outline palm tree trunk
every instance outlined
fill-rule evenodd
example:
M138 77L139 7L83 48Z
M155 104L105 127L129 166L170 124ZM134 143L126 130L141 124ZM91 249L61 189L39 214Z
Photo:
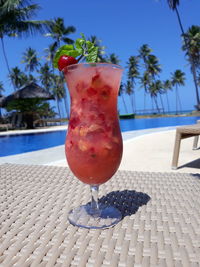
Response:
M156 107L156 108L159 114L159 108L157 100L157 97L155 96L153 97Z
M178 113L178 93L177 84L176 87L176 116Z
M132 95L128 95L130 96L130 100L132 109L132 113L134 113L134 110L133 99Z
M56 97L57 106L58 112L60 118L61 120L61 112L58 98Z
M5 61L9 74L11 73L9 65L8 60L6 53L5 48L3 37L4 36L0 37L1 39L2 49Z
M151 95L151 100L152 110L153 112L154 108L153 97Z
M166 98L167 102L168 114L170 112L170 108L168 96L167 92L166 91Z
M124 100L123 94L121 94L124 106L126 114L128 114L127 105L126 107L125 98Z
M182 111L182 106L179 94L178 87L177 89L177 100L179 104L180 111Z
M1 41L3 54L5 61L8 71L9 75L11 74L11 71L9 66L8 59L6 54L5 47L4 43L3 36L0 37ZM14 91L16 91L16 88L11 78L11 81Z
M135 103L135 96L134 92L133 92L130 97L131 101L132 110L133 114L136 112Z
M144 111L146 108L146 92L144 90Z
M182 33L184 36L184 31L182 23L179 12L178 11L177 7L175 7L175 11L177 16L179 25Z
M134 113L136 113L136 101L135 92L133 92L133 96L134 108Z
M163 100L161 94L160 95L160 100L163 111L164 114L165 110L164 112L164 107Z
M196 68L191 57L191 55L189 49L188 44L185 37L185 31L184 31L180 16L179 12L178 11L177 7L175 7L175 11L177 16L179 25L183 36L184 40L188 53L189 59L190 64L191 62L191 70L193 77L195 87L196 95L197 105L195 106L199 111L200 109L200 101L198 87L197 79Z
M200 101L198 88L197 79L197 74L195 64L194 66L193 62L191 62L191 69L193 76L194 83L195 85L196 97L197 103L196 107L199 111L200 109Z

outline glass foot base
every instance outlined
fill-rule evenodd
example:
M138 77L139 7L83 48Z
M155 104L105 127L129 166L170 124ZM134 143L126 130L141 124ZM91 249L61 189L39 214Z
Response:
M95 211L91 209L91 204L87 204L73 209L70 211L68 217L69 221L72 225L84 228L93 229L105 229L113 226L117 224L122 218L121 212L119 210L112 206L108 206L101 204L99 205L99 209L94 212Z

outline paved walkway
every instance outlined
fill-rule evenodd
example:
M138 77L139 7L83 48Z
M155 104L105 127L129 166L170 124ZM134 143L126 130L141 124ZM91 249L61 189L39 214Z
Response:
M175 127L163 127L165 128L151 129L127 132L123 133L124 147L123 158L119 169L126 170L146 171L165 172L179 172L200 173L200 150L192 150L193 138L189 138L182 141L179 162L179 169L175 171L171 169L171 165L175 135ZM54 165L59 166L67 166L64 150L64 145L37 151L19 154L13 156L1 157L0 160L0 164L5 163L32 164ZM54 127L54 130L63 129L67 126ZM43 129L38 131L45 130Z

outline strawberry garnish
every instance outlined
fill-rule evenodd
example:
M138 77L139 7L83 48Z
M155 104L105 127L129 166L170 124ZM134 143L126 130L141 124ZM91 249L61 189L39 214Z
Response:
M59 58L58 63L58 67L59 71L61 71L67 66L78 63L78 62L74 57L65 55L63 55Z

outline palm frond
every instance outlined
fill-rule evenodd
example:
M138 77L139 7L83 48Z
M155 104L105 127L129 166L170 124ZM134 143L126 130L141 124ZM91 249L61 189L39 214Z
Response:
M179 4L179 0L167 0L168 2L169 7L173 10L176 9L176 8Z
M73 44L74 42L75 41L67 37L63 37L62 40L63 42L69 44Z
M11 9L0 8L0 33L3 35L13 36L16 35L21 37L23 36L27 36L32 35L38 33L43 33L49 29L50 25L51 22L47 20L30 20L36 15L37 11L41 8L36 4L34 4L27 6L24 5L30 2L28 1L16 1L17 3L21 2L21 5L16 6ZM11 0L9 1L12 2Z

